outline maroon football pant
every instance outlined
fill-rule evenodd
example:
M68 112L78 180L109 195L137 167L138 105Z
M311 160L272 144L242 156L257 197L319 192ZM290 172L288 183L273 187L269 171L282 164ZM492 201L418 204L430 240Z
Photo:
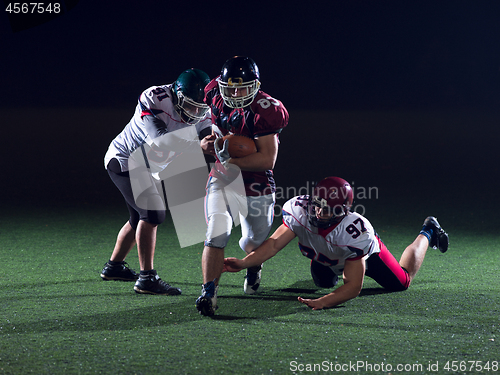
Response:
M366 268L365 275L373 279L384 288L393 291L401 291L406 290L409 286L411 281L408 272L398 264L399 263L389 251L383 242L377 237L380 247L380 253L372 254L366 261Z

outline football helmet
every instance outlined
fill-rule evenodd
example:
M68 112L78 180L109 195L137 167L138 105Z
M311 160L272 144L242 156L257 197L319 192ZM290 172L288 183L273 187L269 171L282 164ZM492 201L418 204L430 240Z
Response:
M250 57L235 56L226 61L221 70L221 74L217 79L220 93L226 105L231 108L242 108L251 104L260 87L260 75L259 70L255 62Z
M177 100L174 100L175 108L182 120L184 122L191 125L198 123L206 114L209 108L204 102L204 87L210 82L210 78L206 73L198 69L193 68L183 71L173 84L173 91Z
M307 213L310 223L314 226L324 229L329 227L341 221L345 215L349 212L353 202L353 190L349 183L343 179L338 177L327 177L315 185L312 193L309 197L307 208ZM328 218L319 217L321 211L321 216L325 216Z

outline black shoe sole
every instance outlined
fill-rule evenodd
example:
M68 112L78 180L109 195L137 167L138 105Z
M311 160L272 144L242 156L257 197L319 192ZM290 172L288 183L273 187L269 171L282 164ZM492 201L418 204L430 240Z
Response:
M439 233L436 246L437 246L441 253L445 253L448 249L449 243L449 238L447 233L445 232L444 232L440 234Z
M112 277L107 276L103 274L101 274L100 277L101 277L103 281L116 281L135 282L139 279L138 278L132 279L128 278Z
M424 226L432 227L436 232L436 243L429 244L431 247L439 249L440 253L444 253L448 250L449 242L449 237L448 235L441 226L435 217L429 215L424 222Z
M143 294L160 295L181 295L182 292L180 290L176 290L174 289L169 291L163 292L155 292L147 290L140 289L136 287L134 287L134 291L139 294Z

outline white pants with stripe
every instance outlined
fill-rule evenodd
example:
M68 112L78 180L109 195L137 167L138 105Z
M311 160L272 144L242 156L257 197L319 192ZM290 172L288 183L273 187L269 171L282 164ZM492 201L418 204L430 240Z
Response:
M235 227L241 223L242 236L239 242L240 247L247 253L251 252L266 240L270 232L274 217L275 194L259 196L245 196L244 191L237 191L228 187L218 183L217 179L211 178L208 183L207 188L207 193L205 199L205 214L208 226L205 246L221 248L225 248L229 240L234 222Z

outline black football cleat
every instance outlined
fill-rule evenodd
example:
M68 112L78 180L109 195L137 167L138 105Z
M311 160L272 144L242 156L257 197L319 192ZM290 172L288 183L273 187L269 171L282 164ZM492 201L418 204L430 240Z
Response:
M435 249L439 249L441 253L445 253L448 249L449 241L449 237L447 233L443 229L440 225L435 217L430 216L425 219L422 230L423 231L430 232L427 230L431 229L432 233L431 238L429 242L429 246Z
M196 307L200 314L204 316L213 316L218 307L217 306L217 294L218 288L213 281L212 281L202 285L202 293L200 297L196 301Z
M140 276L133 270L129 268L127 263L123 262L113 265L108 262L104 265L100 275L104 281L114 280L121 281L136 281Z
M174 287L170 285L164 281L157 275L156 271L152 271L146 275L139 275L139 279L135 282L134 288L135 292L141 294L166 295L181 295L181 289Z

